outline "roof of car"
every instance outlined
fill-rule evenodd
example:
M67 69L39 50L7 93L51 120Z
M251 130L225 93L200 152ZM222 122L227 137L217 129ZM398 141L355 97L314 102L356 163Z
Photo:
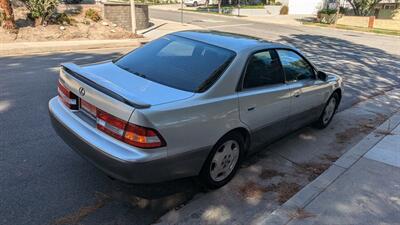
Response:
M277 43L267 41L256 37L238 34L225 32L205 30L191 30L187 31L183 31L172 33L174 35L190 39L207 43L213 45L225 48L237 52L239 52L244 50L253 49L257 47L264 48L280 48L278 47L288 48L289 46Z

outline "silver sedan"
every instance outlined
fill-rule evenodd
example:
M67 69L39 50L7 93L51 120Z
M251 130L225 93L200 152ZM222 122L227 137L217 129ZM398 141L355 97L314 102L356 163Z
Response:
M197 175L208 188L220 188L232 179L244 157L262 148L286 134L309 124L324 128L330 123L339 105L342 94L342 79L336 75L328 75L318 69L297 50L288 46L241 35L211 31L184 31L170 34L153 41L115 60L83 66L68 63L62 64L58 85L58 95L49 101L49 110L53 125L58 134L78 153L110 176L130 183L151 183Z

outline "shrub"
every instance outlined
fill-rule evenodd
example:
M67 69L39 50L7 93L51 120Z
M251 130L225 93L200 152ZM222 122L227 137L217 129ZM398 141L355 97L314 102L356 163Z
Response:
M288 6L285 5L281 7L283 8L280 9L280 15L288 15L289 10Z
M30 12L29 17L35 20L35 25L39 25L44 23L48 21L52 15L56 12L56 8L59 2L58 0L25 0L25 3L27 7Z
M326 14L330 15L338 13L337 12L337 10L335 9L323 9L319 11L318 10L318 14Z
M91 8L89 9L85 12L85 18L88 18L95 22L97 22L101 20L101 18L99 14L99 12L94 9Z
M52 15L50 21L55 24L64 25L70 25L77 21L70 17L64 12L65 13L56 13Z

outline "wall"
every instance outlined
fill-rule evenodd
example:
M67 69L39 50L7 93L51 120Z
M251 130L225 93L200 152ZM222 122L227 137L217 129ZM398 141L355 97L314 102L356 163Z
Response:
M322 8L323 8L324 2L324 0L289 0L289 5L288 3L289 11L289 15L295 15L300 14L298 15L305 14L303 15L317 14L318 11Z
M347 16L345 16L338 20L337 24L344 25L362 27L366 28L368 27L368 23L369 17L348 16ZM400 20L386 19L376 19L375 21L374 28L386 29L395 30L400 30Z
M103 17L108 20L122 27L127 30L131 30L131 21L130 4L124 3L104 3L104 10ZM136 22L137 30L145 29L150 26L149 19L148 9L148 5L142 4L135 4Z

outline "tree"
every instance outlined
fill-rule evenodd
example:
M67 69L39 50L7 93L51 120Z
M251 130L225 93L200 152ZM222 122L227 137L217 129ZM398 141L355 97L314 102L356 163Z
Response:
M0 0L0 9L2 9L4 14L4 21L3 26L4 28L9 30L14 29L16 28L13 11L12 6L10 0Z
M374 9L376 5L382 1L383 0L347 0L352 7L354 12L356 16L366 16L370 15L372 10Z

